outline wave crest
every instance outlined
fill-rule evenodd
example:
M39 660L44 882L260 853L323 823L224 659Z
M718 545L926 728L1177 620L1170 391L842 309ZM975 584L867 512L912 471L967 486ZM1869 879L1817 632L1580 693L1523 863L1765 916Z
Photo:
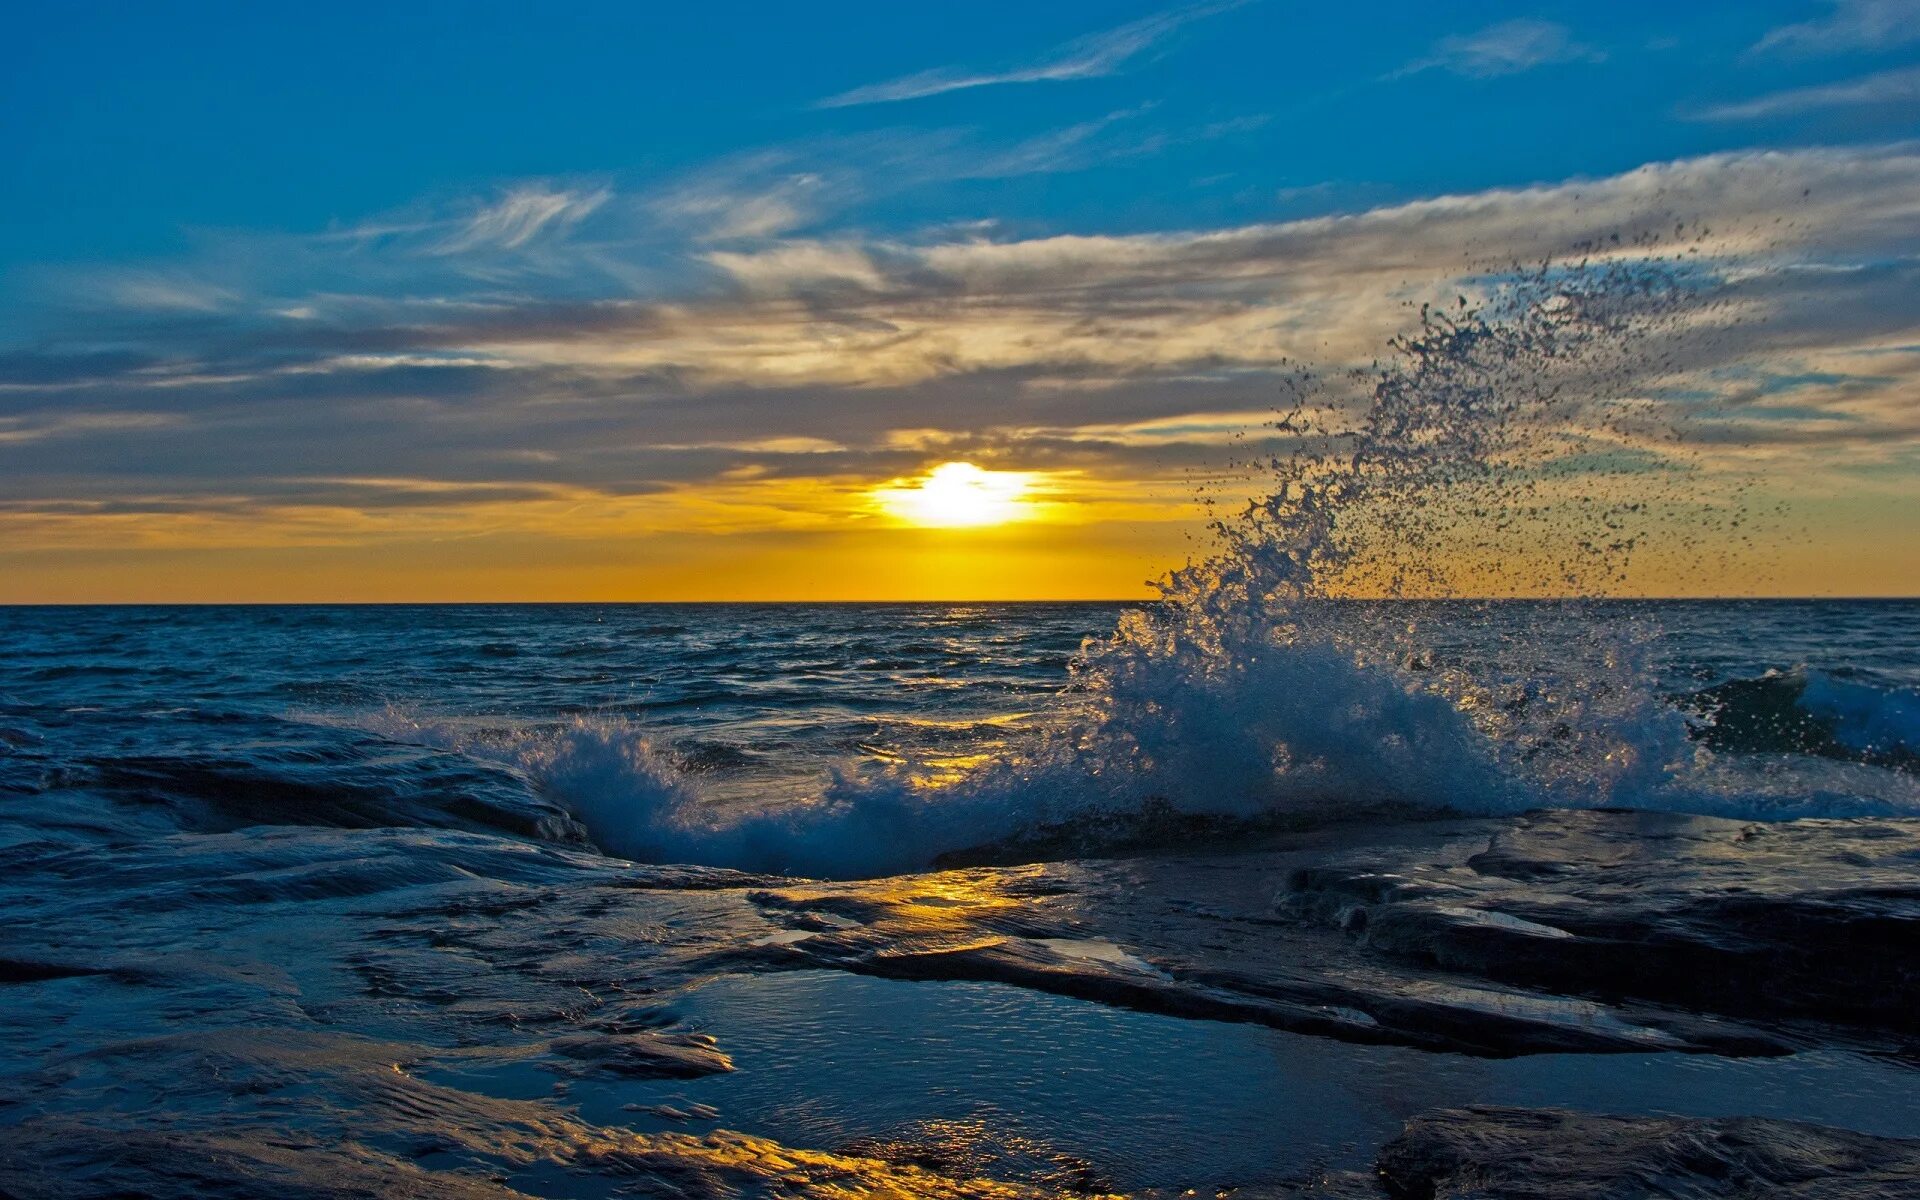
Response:
M1752 817L1920 812L1911 780L1735 770L1700 728L1701 714L1669 702L1646 663L1659 631L1641 621L1589 620L1579 637L1549 642L1493 604L1480 610L1494 654L1477 664L1446 652L1420 623L1356 596L1605 595L1649 546L1696 563L1727 554L1745 514L1735 492L1716 498L1657 426L1645 397L1674 361L1670 342L1712 324L1711 284L1682 259L1612 251L1591 260L1489 275L1479 299L1427 310L1387 363L1327 380L1303 369L1289 378L1259 496L1213 524L1214 552L1164 579L1159 601L1128 612L1109 637L1087 643L1072 667L1072 692L1032 745L935 787L904 767L857 779L837 774L811 802L749 810L703 802L696 784L629 725L591 720L485 744L568 805L605 849L634 858L838 876L892 873L979 845L1054 842L1084 852L1183 820L1325 819L1393 807L1491 814L1532 807L1633 806ZM1802 680L1790 703L1809 706L1835 745L1911 745L1917 707L1824 676Z

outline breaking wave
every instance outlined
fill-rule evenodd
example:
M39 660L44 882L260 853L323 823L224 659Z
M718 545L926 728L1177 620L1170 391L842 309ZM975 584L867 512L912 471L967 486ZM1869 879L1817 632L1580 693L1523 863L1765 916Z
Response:
M1224 678L1205 678L1174 662L1150 662L1098 717L1066 725L1029 752L987 764L956 781L930 786L905 765L866 779L838 773L812 799L750 808L715 803L701 788L701 777L628 720L581 718L541 730L476 733L466 726L391 712L371 723L387 737L452 749L511 767L542 796L566 807L604 851L639 862L700 864L763 872L849 878L901 873L947 861L1043 857L1136 847L1272 822L1311 823L1389 813L1495 814L1544 807L1635 807L1754 819L1920 815L1920 789L1909 748L1890 772L1885 739L1816 770L1800 734L1780 740L1778 714L1727 702L1747 680L1697 695L1724 697L1714 714L1650 699L1652 692L1592 697L1579 717L1532 681L1470 703L1427 686L1423 670L1364 661L1346 644L1331 640L1256 656ZM1849 692L1854 709L1912 716L1912 692ZM1529 696L1555 714L1544 744L1514 733L1530 721ZM1833 719L1818 691L1794 719L1818 725Z
M811 801L753 808L717 804L636 725L586 718L553 730L484 736L390 712L388 733L500 759L570 809L605 850L635 859L847 877L908 871L978 847L1084 852L1232 822L1316 821L1390 809L1486 814L1542 807L1631 806L1753 818L1878 815L1920 811L1913 775L1879 768L1912 763L1920 698L1814 672L1731 682L1676 702L1656 685L1646 659L1660 632L1643 621L1593 615L1580 638L1544 644L1526 620L1498 602L1480 606L1481 642L1497 648L1477 661L1441 650L1432 631L1381 598L1601 594L1622 583L1636 554L1720 565L1746 512L1696 476L1647 397L1674 368L1673 340L1711 323L1712 287L1679 258L1640 253L1502 273L1442 309L1426 308L1386 362L1350 375L1293 374L1254 498L1213 522L1214 552L1163 580L1160 600L1127 613L1110 636L1083 646L1058 709L1025 748L938 782L907 764L859 777L837 773ZM1859 769L1812 774L1802 759L1753 767L1755 754L1812 755Z
M1683 703L1700 718L1700 740L1716 749L1754 754L1811 755L1912 771L1920 767L1920 691L1801 667L1786 671L1770 671L1760 677L1731 680L1686 696Z

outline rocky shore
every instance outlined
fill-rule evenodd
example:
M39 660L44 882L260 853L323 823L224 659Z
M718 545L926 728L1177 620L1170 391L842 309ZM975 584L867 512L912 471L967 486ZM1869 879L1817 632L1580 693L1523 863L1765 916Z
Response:
M0 1192L10 1196L904 1196L1176 1195L1434 1198L1877 1197L1920 1196L1920 1141L1781 1118L1481 1104L1421 1109L1355 1161L1325 1169L1133 1186L1085 1155L1069 1170L1028 1171L1014 1157L962 1153L932 1137L818 1137L804 1145L729 1125L729 1112L647 1093L754 1070L736 1059L747 1030L689 1017L689 1001L718 980L817 977L999 985L1114 1010L1283 1030L1328 1047L1411 1048L1414 1064L1575 1055L1761 1062L1832 1053L1898 1073L1918 1062L1915 984L1920 977L1920 824L1892 821L1747 822L1601 810L1336 827L1134 857L971 868L843 884L624 863L568 847L460 831L259 828L99 845L17 843L2 850L12 921L0 939ZM1018 1058L1021 1044L986 1039L968 1052ZM1274 1139L1317 1137L1311 1129L1274 1129Z

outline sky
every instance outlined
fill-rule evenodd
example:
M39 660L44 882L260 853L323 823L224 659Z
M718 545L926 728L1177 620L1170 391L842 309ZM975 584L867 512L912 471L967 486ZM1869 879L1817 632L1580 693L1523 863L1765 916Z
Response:
M1637 381L1688 435L1687 471L1746 487L1756 548L1732 566L1650 554L1621 587L1642 594L1920 594L1920 0L1312 5L1275 0L1209 3L731 3L95 4L21 8L0 48L0 602L1130 598L1205 545L1196 491L1216 486L1298 362L1335 370L1378 360L1418 299L1450 296L1495 263L1562 253L1579 241L1680 226L1741 313L1662 378Z

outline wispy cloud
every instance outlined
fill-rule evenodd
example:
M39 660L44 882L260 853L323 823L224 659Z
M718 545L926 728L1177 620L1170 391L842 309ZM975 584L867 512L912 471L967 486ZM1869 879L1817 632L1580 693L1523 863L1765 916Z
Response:
M1150 153L1164 146L1170 139L1165 133L1148 133L1118 140L1108 135L1113 128L1147 114L1154 106L1147 105L1111 112L1097 118L1040 134L968 163L955 162L951 169L957 177L996 178L1079 170L1099 162Z
M1664 236L1607 253L1692 255L1689 268L1730 280L1729 311L1700 313L1715 330L1648 357L1668 379L1711 382L1729 366L1785 363L1810 381L1785 401L1758 399L1711 430L1716 455L1765 457L1802 476L1842 450L1850 464L1919 452L1920 316L1920 147L1716 155L1601 178L1437 197L1347 215L1177 232L1006 238L971 229L882 237L848 227L714 245L687 228L678 243L602 241L593 253L632 255L631 274L560 272L500 287L485 262L525 259L520 226L501 218L471 272L452 272L409 240L329 243L345 264L315 287L288 276L214 314L81 313L65 334L0 356L0 540L14 546L108 546L161 537L183 544L461 535L481 520L527 528L684 529L705 519L764 525L814 510L774 511L740 480L839 480L841 490L916 469L931 453L1083 475L1088 487L1130 487L1224 459L1231 430L1265 410L1285 361L1364 365L1407 319L1406 302L1464 290L1462 248L1482 262L1524 261L1646 230ZM341 276L382 281L389 294L343 298L326 290ZM477 204L428 221L449 228L490 206ZM615 193L595 221L642 205ZM292 304L311 314L296 322L271 315ZM193 279L186 262L165 277Z
M1565 25L1534 19L1516 19L1492 25L1471 34L1445 37L1435 44L1430 55L1412 62L1387 77L1397 78L1435 69L1473 78L1489 78L1517 74L1543 66L1571 62L1598 62L1604 58L1604 53L1576 41Z
M1148 119L1155 106L1143 104L1009 141L971 129L884 129L858 134L813 138L724 156L659 179L518 181L477 196L438 196L315 231L195 230L197 254L177 260L35 268L31 273L39 296L29 326L53 330L67 314L108 311L154 324L214 319L320 328L343 321L387 320L426 325L525 306L534 296L548 304L592 303L686 290L722 277L758 289L778 289L789 271L720 254L803 244L840 245L840 232L889 198L947 188L952 182L1078 171L1153 155L1183 144L1238 136L1261 126L1260 116L1218 120L1194 127ZM791 255L795 262L825 262L817 249ZM855 262L841 273L850 281L865 277ZM963 220L950 227L978 234L979 224Z
M1161 42L1188 22L1238 6L1245 0L1231 1L1165 11L1100 33L1066 42L1035 61L997 70L974 70L952 67L929 70L875 84L858 87L817 102L816 107L831 108L911 100L959 90L995 85L1069 81L1109 75Z
M556 189L540 183L512 188L496 202L483 206L453 225L430 249L437 254L459 254L483 248L519 249L543 234L565 232L603 205L611 194L607 189L577 190Z
M233 309L243 298L232 290L190 277L137 269L114 273L98 281L99 295L112 304L132 309L156 312L211 314Z
M1269 118L1256 114L1217 120L1195 126L1151 120L1160 110L1148 102L1008 141L982 135L977 130L942 128L892 128L849 136L822 138L734 155L658 184L638 204L650 220L706 244L812 235L855 208L917 189L940 188L957 181L1072 172L1157 153L1172 147L1241 136L1263 127Z
M1831 14L1819 19L1783 26L1770 31L1751 48L1756 52L1829 53L1892 47L1920 40L1920 0L1830 0Z
M1697 119L1723 121L1752 120L1794 115L1833 108L1920 104L1920 66L1892 69L1857 79L1778 92L1743 101L1710 106L1691 114Z
M776 150L743 154L696 171L668 185L646 203L649 212L666 223L688 230L699 241L714 241L785 235L817 218L823 208L847 200L855 185L840 175L804 166L794 153Z

